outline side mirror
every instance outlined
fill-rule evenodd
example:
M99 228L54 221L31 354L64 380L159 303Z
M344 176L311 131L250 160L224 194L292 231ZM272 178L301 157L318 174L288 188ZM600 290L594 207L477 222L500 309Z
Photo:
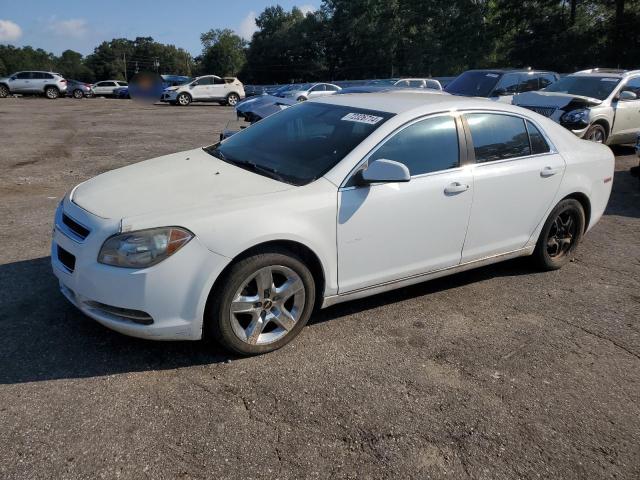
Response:
M622 101L637 100L637 94L633 92L628 90L625 90L619 93L619 100Z
M410 172L406 165L396 161L385 159L378 159L370 162L367 168L361 172L361 179L363 184L380 183L385 183L406 182L410 181Z

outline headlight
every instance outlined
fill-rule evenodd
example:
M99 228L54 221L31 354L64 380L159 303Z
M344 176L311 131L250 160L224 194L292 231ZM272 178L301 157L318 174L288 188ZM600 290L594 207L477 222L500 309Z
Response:
M561 117L561 121L568 123L585 123L585 124L589 123L589 109L578 109L566 113Z
M98 262L108 265L127 268L145 268L156 264L167 258L176 252L192 239L194 235L186 229L175 227L165 227L135 231L116 235L106 240L101 248L98 258Z

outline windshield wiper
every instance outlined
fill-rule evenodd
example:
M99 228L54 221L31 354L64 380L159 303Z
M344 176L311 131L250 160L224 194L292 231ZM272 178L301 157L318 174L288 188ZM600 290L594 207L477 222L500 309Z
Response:
M285 183L291 183L286 180L284 176L280 174L274 169L264 166L255 163L250 161L226 160L240 167L248 169L257 173L263 174L269 177Z

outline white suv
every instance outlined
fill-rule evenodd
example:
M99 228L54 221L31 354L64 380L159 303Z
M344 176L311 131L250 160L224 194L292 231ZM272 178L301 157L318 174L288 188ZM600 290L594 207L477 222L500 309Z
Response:
M31 94L43 94L50 99L55 99L66 93L67 87L67 82L60 74L52 72L36 71L23 71L4 78L0 78L0 98L6 98L10 93Z
M514 97L513 103L546 116L559 123L581 138L608 145L634 143L640 128L640 70L631 71L596 68L577 72L564 77L555 83L540 91L524 93Z
M182 85L171 87L165 90L161 97L161 102L167 102L174 105L186 106L195 101L216 101L220 103L235 106L240 100L245 98L245 93L243 85L237 78L231 77L222 78L214 75L208 75L206 76L198 77L189 83Z
M128 82L117 80L106 80L95 83L92 88L93 95L98 96L113 96L115 89L128 86Z

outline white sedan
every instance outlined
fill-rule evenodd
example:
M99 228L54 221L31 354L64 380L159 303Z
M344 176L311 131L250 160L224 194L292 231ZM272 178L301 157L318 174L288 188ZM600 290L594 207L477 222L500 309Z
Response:
M139 337L167 340L213 338L238 354L261 354L283 346L299 333L315 309L515 257L532 255L540 269L557 269L569 261L585 232L592 228L604 213L611 189L615 158L607 147L582 140L550 120L526 109L485 100L414 92L394 92L333 96L299 104L269 117L215 145L157 158L105 173L73 188L56 211L51 258L63 294L85 314L116 331Z

